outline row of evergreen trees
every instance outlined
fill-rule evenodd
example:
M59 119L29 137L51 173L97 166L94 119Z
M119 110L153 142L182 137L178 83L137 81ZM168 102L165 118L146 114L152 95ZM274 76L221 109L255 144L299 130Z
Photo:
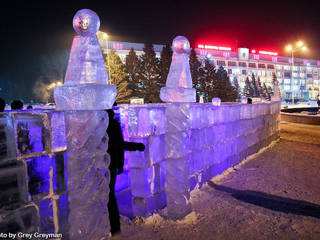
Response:
M242 93L244 97L262 97L267 99L270 100L272 95L273 95L273 90L270 85L267 88L266 83L261 84L261 81L259 76L256 80L254 73L253 75L252 73L251 80L247 77L245 82L245 86ZM273 86L275 82L277 80L276 76L273 72Z
M132 48L126 58L124 65L120 58L113 49L104 57L109 76L109 84L113 84L117 85L117 96L116 101L120 103L128 102L131 97L142 97L146 103L153 102L151 103L161 102L160 97L160 89L165 85L171 62L172 56L171 46L167 45L162 50L160 59L157 57L152 44L145 44L144 53L138 57ZM217 70L212 62L208 59L201 63L197 58L195 50L193 48L190 53L190 69L193 81L193 86L197 92L197 101L199 101L200 95L204 97L205 101L210 101L214 97L219 97L223 101L234 101L239 98L239 94L240 90L239 85L232 85L225 69L220 66ZM108 65L110 63L110 69Z

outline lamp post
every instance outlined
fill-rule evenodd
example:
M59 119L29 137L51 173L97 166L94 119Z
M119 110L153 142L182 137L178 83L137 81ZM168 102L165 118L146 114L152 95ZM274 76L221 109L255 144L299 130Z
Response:
M294 52L299 51L299 50L306 51L307 49L307 48L302 41L300 41L296 43L296 47L291 46L293 45L288 45L286 48L287 51L291 52L291 82L292 100L292 104L294 104L294 80L293 76L294 70L293 71L294 65Z
M109 37L107 33L103 33L103 39L106 40L108 52L107 63L108 61L108 67L109 77L108 75L109 79L109 83L110 85L112 81L111 80L110 64L109 57L110 53L109 48L109 43L108 39Z

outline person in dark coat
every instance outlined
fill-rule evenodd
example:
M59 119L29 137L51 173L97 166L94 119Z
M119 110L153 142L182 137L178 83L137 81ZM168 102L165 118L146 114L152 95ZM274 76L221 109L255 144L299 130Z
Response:
M11 110L23 110L23 102L20 100L13 100L11 103Z
M320 95L318 95L317 100L318 109L320 109Z
M4 112L5 107L5 103L4 99L0 98L0 112Z
M110 188L109 197L108 207L110 224L111 228L111 232L112 236L119 235L121 231L120 224L120 218L119 211L115 194L115 184L117 175L123 173L124 159L124 150L133 151L137 151L135 150L144 151L145 147L143 143L127 142L124 141L119 122L114 118L114 111L111 109L105 111L107 111L109 118L109 124L107 130L108 138L109 136L108 148L107 152L109 153L111 160L109 167L111 177L109 187Z

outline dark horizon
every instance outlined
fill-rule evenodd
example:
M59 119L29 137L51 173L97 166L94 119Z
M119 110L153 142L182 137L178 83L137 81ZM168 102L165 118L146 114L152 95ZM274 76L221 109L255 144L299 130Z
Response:
M281 55L290 56L283 50L288 43L294 43L299 40L303 40L310 50L305 54L296 53L296 57L311 59L320 59L320 45L317 41L320 35L319 16L320 9L316 2L308 1L302 5L288 4L278 1L258 2L250 1L243 1L239 3L235 1L221 2L216 1L212 2L198 1L191 4L183 1L151 3L142 1L129 3L121 2L111 2L101 3L95 1L44 2L30 1L26 2L12 1L6 6L2 6L1 20L2 24L1 32L2 50L0 78L1 86L15 84L14 96L28 100L33 98L32 89L34 82L41 76L46 75L53 69L46 65L44 59L54 61L55 57L70 50L72 39L76 34L72 27L72 19L77 10L88 8L94 11L99 15L101 23L100 30L108 33L113 40L133 42L161 44L170 43L175 36L182 35L188 38L192 47L200 43L227 46L234 48L244 47L277 52ZM0 93L3 97L5 88Z

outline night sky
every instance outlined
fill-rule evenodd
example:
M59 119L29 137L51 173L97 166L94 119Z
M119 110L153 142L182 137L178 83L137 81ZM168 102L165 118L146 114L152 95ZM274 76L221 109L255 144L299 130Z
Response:
M107 32L113 40L137 42L148 42L162 44L170 42L176 35L185 35L190 41L192 46L201 43L234 47L246 47L279 52L280 55L287 55L284 50L285 45L302 39L310 49L307 54L295 54L300 57L320 59L320 5L315 1L300 1L300 3L293 1L233 1L229 0L219 1L129 1L61 1L10 1L5 5L1 5L1 45L0 78L0 96L9 101L13 98L21 98L27 101L34 98L32 91L34 83L41 77L57 76L59 71L64 71L67 63L61 56L66 56L71 47L72 39L75 33L72 27L72 19L77 10L88 8L94 11L99 15L101 23L100 30Z

